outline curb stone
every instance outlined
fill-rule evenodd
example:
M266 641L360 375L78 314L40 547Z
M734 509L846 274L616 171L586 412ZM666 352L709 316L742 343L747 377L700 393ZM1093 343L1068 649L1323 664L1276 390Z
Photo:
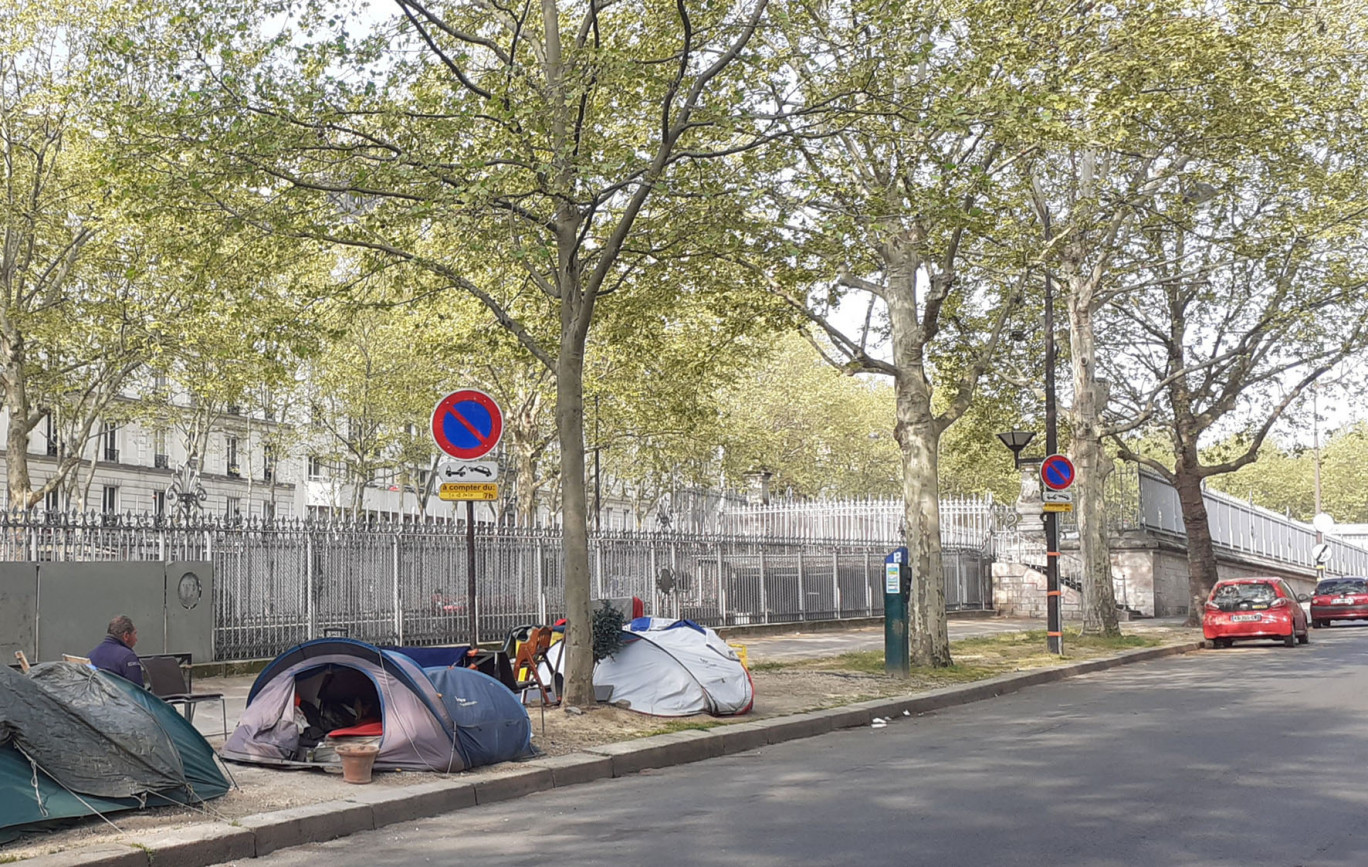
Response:
M258 857L283 848L317 842L474 806L521 797L527 794L722 756L844 729L868 726L874 717L917 715L992 698L1028 687L1135 663L1179 655L1203 649L1198 642L1129 651L1059 667L1005 675L974 683L945 687L911 696L883 698L777 718L680 731L588 748L580 753L538 759L474 781L445 780L386 790L362 791L346 799L244 817L232 825L222 823L176 829L136 845L104 844L37 857L20 862L33 867L149 867L158 861L180 867L205 867L231 860Z
M171 830L141 842L150 859L169 864L211 864L256 857L256 837L250 830L221 822L216 822L205 826L190 826Z
M33 867L149 867L150 859L148 851L144 849L122 844L102 844L60 852L18 862Z
M259 857L279 849L310 843L326 841L358 832L374 829L372 805L347 801L331 801L278 811L251 815L238 820L238 824L255 835L255 856ZM191 867L193 862L181 861L177 867ZM203 867L214 862L198 862L198 867Z

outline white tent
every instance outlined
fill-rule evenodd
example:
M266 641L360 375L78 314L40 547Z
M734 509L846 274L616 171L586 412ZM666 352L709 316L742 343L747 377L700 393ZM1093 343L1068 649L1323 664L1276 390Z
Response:
M751 709L754 695L752 680L735 651L714 631L690 621L643 617L632 621L624 628L623 645L612 657L599 661L592 680L596 688L612 687L610 702L624 702L632 711L661 716L685 716L700 713L719 715L743 714ZM548 661L557 673L561 671L563 642L557 642L548 652Z

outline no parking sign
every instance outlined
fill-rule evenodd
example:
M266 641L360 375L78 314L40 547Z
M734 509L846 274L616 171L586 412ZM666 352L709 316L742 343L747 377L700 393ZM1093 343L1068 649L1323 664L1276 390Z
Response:
M1041 465L1040 473L1043 484L1052 491L1064 491L1073 484L1076 475L1074 465L1065 455L1055 454L1045 458Z
M431 430L435 443L442 452L461 460L475 460L491 452L501 438L503 422L501 409L489 395L476 389L464 389L449 394L437 403L432 415Z

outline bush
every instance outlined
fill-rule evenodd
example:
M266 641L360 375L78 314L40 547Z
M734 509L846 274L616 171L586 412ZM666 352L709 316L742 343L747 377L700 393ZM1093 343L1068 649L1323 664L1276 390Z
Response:
M593 656L595 663L603 659L611 657L620 649L622 642L622 628L623 618L621 612L604 599L600 608L593 612L592 620L593 642Z

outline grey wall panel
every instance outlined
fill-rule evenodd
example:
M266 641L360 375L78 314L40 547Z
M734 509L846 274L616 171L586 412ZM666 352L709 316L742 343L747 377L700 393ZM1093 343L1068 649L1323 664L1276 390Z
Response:
M213 660L214 606L213 567L210 562L173 562L165 565L166 647L169 652L190 652L196 662Z
M39 658L45 661L59 659L64 652L84 655L103 639L109 619L124 613L132 618L138 629L137 654L165 653L164 600L166 581L165 564L153 562L106 563L42 563L38 575L39 592L38 639Z
M22 650L32 662L37 660L36 622L38 582L36 564L9 562L0 563L0 664L9 664L15 662L14 652Z

